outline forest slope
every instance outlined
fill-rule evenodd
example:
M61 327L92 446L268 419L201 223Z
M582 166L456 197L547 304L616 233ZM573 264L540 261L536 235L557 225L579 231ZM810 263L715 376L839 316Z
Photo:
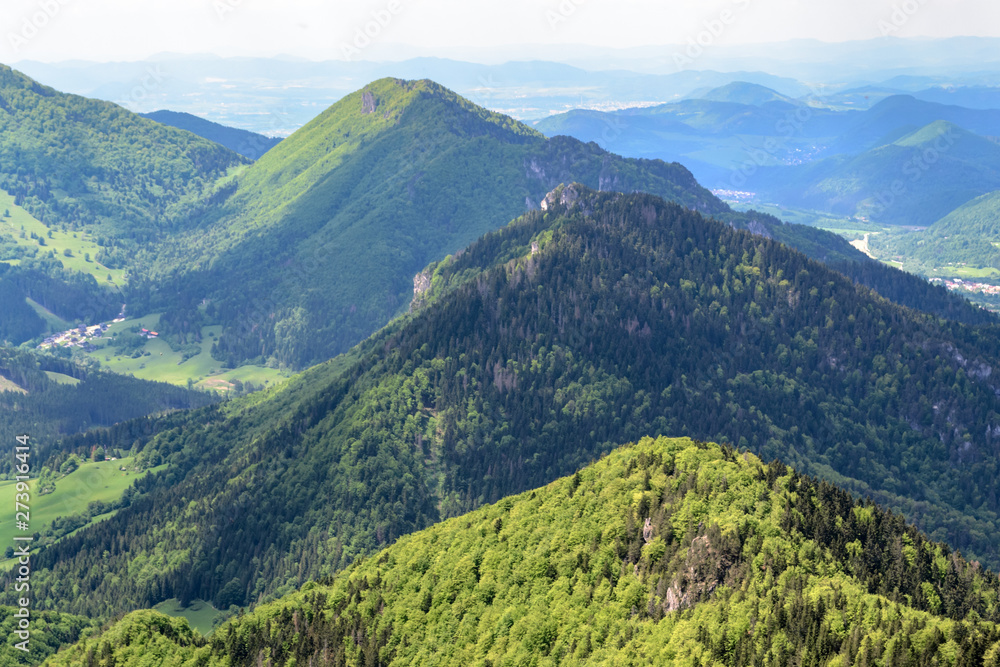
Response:
M207 315L225 327L215 355L233 366L250 360L300 368L326 360L362 340L407 307L414 275L429 263L459 249L536 205L546 193L561 182L580 181L596 189L650 192L712 214L728 208L698 184L684 167L659 161L628 160L567 137L549 140L517 121L477 106L433 82L381 79L344 98L275 147L242 174L223 200L205 208L199 227L161 248L137 271L130 300L140 312L163 307L188 314L207 299Z
M311 369L276 389L134 429L126 424L101 436L106 443L172 466L142 481L128 509L40 553L33 578L53 608L96 616L151 605L169 597L212 600L218 608L268 599L329 574L407 533L570 473L621 443L650 433L684 435L723 442L775 458L902 511L921 528L993 568L1000 564L996 542L1000 435L997 403L1000 338L996 327L967 328L896 306L795 251L649 195L598 194L576 185L549 193L546 210L530 213L423 273L414 313L396 321L347 355ZM78 597L60 583L72 580L91 593Z
M752 455L693 441L645 438L566 478L413 534L323 584L309 583L299 592L234 619L205 640L192 633L185 623L143 610L51 658L47 665L106 665L175 664L222 665L499 665L504 664L587 665L896 665L911 664L994 665L1000 656L1000 585L995 574L968 562L944 545L932 542L900 518L775 462L768 467Z

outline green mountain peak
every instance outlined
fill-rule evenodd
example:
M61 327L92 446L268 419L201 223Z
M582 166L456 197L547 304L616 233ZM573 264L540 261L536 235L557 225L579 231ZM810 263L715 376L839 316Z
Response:
M51 658L49 666L80 664L88 654L113 657L117 665L142 665L133 636L153 645L165 664L233 665L269 661L273 664L494 665L536 661L540 664L667 665L685 661L726 665L810 663L851 665L874 662L981 664L1000 655L998 577L928 539L894 515L777 463L765 465L755 456L687 439L647 438L617 450L576 474L414 533L322 584L309 583L299 591L228 622L206 640L193 636L185 623L143 611L129 615L101 635L91 637Z

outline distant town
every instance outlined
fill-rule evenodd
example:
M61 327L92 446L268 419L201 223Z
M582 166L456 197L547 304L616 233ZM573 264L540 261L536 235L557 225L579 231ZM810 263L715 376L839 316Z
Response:
M51 335L45 338L42 343L38 345L38 349L48 349L58 347L79 347L86 352L91 352L97 349L92 340L104 338L111 324L124 322L124 305L121 314L109 323L101 323L88 326L84 325ZM141 333L148 338L156 338L159 334L142 328Z
M1000 285L996 285L988 283L976 282L955 278L931 278L930 282L944 285L948 289L952 291L962 291L992 295L1000 295Z

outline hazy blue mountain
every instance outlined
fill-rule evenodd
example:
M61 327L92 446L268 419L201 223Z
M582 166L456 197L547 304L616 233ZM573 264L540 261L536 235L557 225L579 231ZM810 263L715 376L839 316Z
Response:
M793 99L764 86L743 81L737 81L711 90L699 96L699 99L720 102L729 102L747 105L760 106L770 103L780 102L792 105L798 105Z
M191 114L166 110L162 110L140 115L169 126L185 130L226 147L252 160L256 160L280 142L280 138L271 137L215 123Z
M978 196L1000 188L1000 144L944 121L936 121L893 141L853 156L841 155L800 166L759 169L749 180L747 187L762 196L785 205L809 208L847 215L861 215L882 223L904 225L929 225L964 203Z
M944 104L960 106L973 109L1000 109L1000 87L996 86L936 86L931 88L913 93L917 99Z

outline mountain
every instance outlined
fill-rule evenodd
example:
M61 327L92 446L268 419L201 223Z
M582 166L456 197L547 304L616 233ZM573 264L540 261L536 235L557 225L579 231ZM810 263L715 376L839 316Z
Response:
M982 268L1000 268L1000 251L995 244L1000 243L1000 191L994 191L980 196L967 202L931 225L925 230L876 236L873 247L879 254L888 256L903 255L910 261L931 268L943 267L949 264ZM933 275L932 271L926 270L921 272Z
M855 113L807 106L783 96L770 100L773 92L742 81L707 93L711 98L686 99L662 105L605 112L572 111L551 116L535 124L535 128L549 136L567 134L584 141L594 141L603 147L627 156L678 160L690 168L700 182L714 188L742 189L745 169L754 172L762 167L806 162L816 158L850 124Z
M0 131L5 139L0 147L0 188L18 197L18 202L46 224L77 230L87 228L115 237L140 240L171 228L171 215L181 205L210 191L217 179L246 161L229 150L194 135L140 117L110 103L64 94L43 86L6 66L0 66Z
M646 194L596 193L574 184L546 195L545 206L419 273L413 309L358 347L267 391L213 406L67 440L64 451L87 451L94 439L168 468L143 478L119 513L41 550L33 560L32 587L38 586L38 607L102 617L176 598L211 600L219 608L274 599L423 527L572 473L620 443L657 433L726 442L769 459L779 457L802 470L901 511L919 526L991 568L1000 563L996 542L997 386L1000 331L996 326L966 327L897 306L788 247ZM81 596L60 584L79 581Z
M482 109L433 82L382 79L348 96L274 148L240 175L191 226L134 263L129 301L131 312L170 311L181 321L207 303L206 315L225 326L215 354L232 366L251 360L301 368L343 352L408 307L414 276L429 262L443 257L536 205L556 184L576 180L598 189L652 192L711 214L728 209L680 166L659 161L627 160L569 138L548 139L508 117Z
M206 640L194 634L185 622L147 611L134 613L50 659L49 666L84 664L90 655L116 665L165 664L353 664L378 665L474 664L741 665L762 664L992 664L1000 654L998 576L926 537L901 518L775 462L770 465L726 447L690 441L648 438L620 449L575 474L408 536L341 574L231 620Z
M995 191L983 195L968 202L937 221L926 230L929 235L964 237L968 239L976 238L1000 240L1000 191Z
M66 320L92 323L115 316L121 308L120 286L112 282L111 272L118 274L137 250L184 225L186 207L214 190L216 181L247 161L231 151L186 132L164 126L131 113L114 104L63 94L44 86L0 64L0 197L5 202L0 232L0 299L10 316L0 328L0 338L17 344L45 332L44 322L26 306L26 298L54 305L55 315ZM54 252L53 233L61 241L63 252ZM18 226L13 225L11 209L17 209ZM74 253L84 243L90 253ZM25 226L36 227L29 239Z
M855 156L842 155L795 167L763 168L749 178L747 187L786 205L816 209L846 215L859 215L884 224L923 226L929 225L964 203L980 195L1000 188L1000 144L944 121L936 121L890 142Z
M943 104L959 106L974 109L1000 109L1000 87L995 86L937 86L913 93L914 97L921 100Z
M292 134L335 101L355 91L359 83L387 77L434 81L483 106L515 116L526 122L546 117L553 109L600 108L610 100L622 104L662 103L679 99L697 90L709 90L737 80L763 85L794 98L808 93L808 88L794 79L732 67L677 71L672 62L669 68L650 73L629 71L627 66L610 69L605 61L584 69L555 61L566 58L564 48L542 59L526 57L522 48L515 54L471 62L432 56L362 60L305 61L300 59L161 54L142 61L104 63L81 61L50 63L23 60L15 66L37 80L66 92L117 102L133 110L146 112L164 108L196 114L222 124L273 136ZM138 80L155 81L138 96L133 94Z
M944 121L975 134L989 136L1000 136L1000 109L970 109L958 106L924 101L910 95L895 95L883 99L861 114L833 145L830 152L843 153L858 153L898 139L904 135L939 121Z
M678 160L690 168L700 182L711 188L749 190L769 188L773 183L762 179L772 178L775 183L794 178L798 188L822 178L822 171L899 140L935 122L944 121L984 137L1000 136L1000 110L978 110L923 101L909 95L890 95L869 107L864 95L879 96L882 89L863 88L824 98L791 99L745 82L735 82L710 93L709 98L688 99L661 105L600 113L575 111L554 115L535 124L535 128L549 136L566 134L627 156ZM817 175L808 170L822 158L830 158ZM770 189L760 195L772 196Z
M230 127L209 121L194 115L166 110L160 110L140 115L162 124L191 132L210 141L221 145L251 160L255 160L279 143L282 139Z
M699 96L700 99L711 101L735 103L754 106L764 106L765 104L778 103L795 106L798 104L792 99L764 86L741 81L737 81L714 89Z

